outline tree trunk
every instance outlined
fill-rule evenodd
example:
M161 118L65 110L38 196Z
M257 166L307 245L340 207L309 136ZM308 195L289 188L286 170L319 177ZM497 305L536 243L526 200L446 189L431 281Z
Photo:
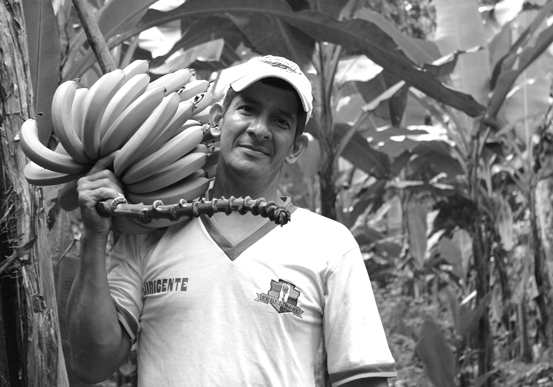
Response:
M336 208L336 193L334 171L334 159L332 155L327 155L321 169L320 176L320 182L321 214L326 217L335 220L337 219Z
M553 310L553 296L552 285L550 275L553 261L552 240L553 234L550 228L553 224L553 212L551 203L549 201L552 195L551 190L551 178L537 183L535 191L532 191L530 203L530 217L534 247L534 274L539 294L536 300L541 316L540 330L545 346L549 348L553 348L553 323L551 320L551 314Z
M490 290L490 267L491 245L490 241L494 239L490 237L489 229L486 224L486 220L481 216L481 224L476 224L473 230L473 253L477 275L476 276L476 285L478 305L483 302ZM476 334L478 354L478 371L479 376L483 375L491 371L493 367L493 337L491 331L488 313L489 308L486 305L485 311L480 319L478 332ZM491 387L491 380L487 380L482 386Z
M14 0L4 0L0 5L0 99L1 154L2 172L0 183L1 198L0 259L0 386L68 386L60 340L52 267L48 249L46 218L44 213L41 190L29 187L22 172L27 161L20 148L17 136L22 122L33 114L28 53L21 2Z

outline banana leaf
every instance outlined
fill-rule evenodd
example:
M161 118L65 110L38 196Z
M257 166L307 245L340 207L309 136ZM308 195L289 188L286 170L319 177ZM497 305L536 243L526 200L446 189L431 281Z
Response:
M423 267L426 256L427 244L427 238L426 234L427 230L427 223L426 219L427 215L427 209L421 206L410 205L407 211L407 220L409 244L409 254L413 257L416 266L420 271Z
M391 36L395 42L412 61L420 65L431 63L441 57L440 51L435 42L414 38L403 33L389 21L379 14L367 8L365 8L356 12L354 17L362 19L373 23L383 30L386 33Z
M458 160L452 155L451 146L445 142L441 141L421 141L412 151L413 157L410 163L410 176L435 176L440 173L444 173L451 178L464 174L464 170Z
M387 155L372 148L366 139L357 132L356 132L348 142L341 154L346 160L369 175L373 175L377 178L383 178L389 175L390 169L390 160ZM334 128L337 138L341 138L347 133L350 128L350 125L342 124L338 124L334 126Z
M460 50L465 50L477 47L484 48L474 53L463 55L458 58L455 70L450 76L452 86L456 89L471 95L481 104L487 104L488 98L488 87L491 74L489 55L482 20L478 10L478 5L475 0L436 0L437 27L435 39L440 51L444 55ZM465 114L455 114L462 127L457 129L464 134L465 138L469 138L470 133L474 125L474 120Z
M432 320L426 320L423 325L419 341L416 346L416 352L423 363L428 377L435 387L450 387L455 385L456 364L454 355L449 347L445 337L436 323Z
M553 2L549 2L541 11L537 13L535 19L521 36L524 36L526 43L531 42L532 44L522 45L520 37L513 46L519 48L516 50L511 49L510 53L497 64L496 68L500 66L501 70L497 71L499 74L496 82L491 83L495 85L490 101L490 105L488 109L488 115L492 118L497 117L499 111L517 79L535 60L541 56L544 52L553 42L553 25L542 30L536 38L532 35L537 31L539 25L543 19L543 14L550 14L553 10Z
M340 87L347 82L352 81L367 82L374 78L381 73L383 69L365 56L363 55L358 55L354 56L349 56L340 59L335 73L334 80Z
M472 257L472 240L468 232L462 229L459 229L454 232L453 238L443 237L439 242L438 247L440 254L453 268L453 273L466 285L467 276L470 265L470 261ZM458 326L457 328L458 332L460 330Z
M302 67L310 63L315 46L315 40L296 28L285 23L281 19L261 14L253 14L239 15L229 14L228 16L242 33L247 41L247 46L252 48L256 52L270 54L289 58L297 63ZM258 33L263 30L265 33Z
M175 43L171 49L164 55L159 56L152 59L150 67L155 68L162 65L167 59L180 50L186 51L190 48L209 41L224 38L227 45L230 45L229 49L236 49L240 43L242 38L240 30L238 30L234 23L226 17L220 17L216 15L206 20L199 18L186 24L186 30L181 39Z
M106 3L96 14L96 19L101 32L107 41L117 34L120 34L130 29L134 29L150 6L158 0L113 0ZM95 57L90 48L87 49L84 58L76 58L87 43L87 39L83 30L82 30L72 38L68 52L69 54L66 61L67 65L63 68L63 80L72 79L82 75L93 64L83 59ZM109 48L115 47L115 44Z
M34 114L43 113L36 118L39 125L39 138L43 144L47 144L52 133L51 112L51 105L53 96L58 85L58 78L52 75L59 73L60 59L60 48L58 36L57 24L52 5L50 1L28 0L22 1L25 20L29 55L30 70L34 96Z
M530 151L527 155L528 161L525 165L530 165L532 158L533 137L542 121L545 113L549 107L549 98L551 83L549 75L553 61L549 52L543 52L543 54L530 60L535 54L528 53L525 57L530 64L526 66L521 59L521 66L525 67L524 71L520 72L515 69L506 71L499 76L498 81L503 81L507 75L516 78L504 100L498 114L499 121L508 123L500 133L505 134L509 130L514 129L516 135L523 145L523 149ZM542 45L541 40L553 31L542 24L536 28L536 20L542 18L536 10L522 12L515 21L519 28L527 28L522 35L530 36L526 32L532 29L537 36L533 36L535 42L527 42L530 48ZM498 83L497 90L509 86Z
M420 70L417 65L410 61L401 52L391 38L373 23L358 19L340 22L326 14L315 11L307 11L293 12L287 4L278 0L268 0L261 2L253 0L237 0L227 1L223 3L217 0L189 0L180 7L153 20L147 12L135 29L121 34L108 42L110 47L114 47L140 32L152 27L190 16L210 16L217 13L257 13L280 18L314 39L341 45L352 51L357 51L368 56L373 61L435 99L473 116L479 116L485 109L470 96L456 91L446 87L434 77ZM82 72L93 63L93 55L89 51L78 66Z
M308 8L314 10L326 13L338 19L345 6L347 5L349 0L307 0L312 5ZM288 0L289 4L294 7L294 11L298 11L299 9L292 4L297 3L301 3L301 0Z
M208 62L216 62L220 61L225 44L224 39L220 38L197 45L174 56L159 67L154 67L150 66L149 73L154 74L161 75L170 73L180 69L192 67L192 63L196 61L198 57L202 57L202 60Z

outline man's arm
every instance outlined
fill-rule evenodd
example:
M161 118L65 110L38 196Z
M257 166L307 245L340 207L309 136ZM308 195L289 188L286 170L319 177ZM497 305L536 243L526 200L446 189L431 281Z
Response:
M116 197L122 191L116 179L111 172L103 169L112 162L112 158L99 161L87 176L80 179L78 187L79 201L83 223L83 230L81 238L81 257L80 266L72 286L67 306L66 320L69 330L69 338L71 346L71 365L78 377L87 383L96 383L109 378L126 357L131 347L131 340L125 330L121 328L115 307L109 291L105 258L107 241L111 224L110 219L99 216L95 208L98 201Z
M128 334L121 328L113 301L109 292L104 257L105 253L106 239L101 236L90 236L85 229L81 239L82 243L81 264L73 283L68 301L66 318L69 329L69 336L71 347L71 362L73 370L82 381L90 384L100 382L110 377L126 357L131 347L131 341Z

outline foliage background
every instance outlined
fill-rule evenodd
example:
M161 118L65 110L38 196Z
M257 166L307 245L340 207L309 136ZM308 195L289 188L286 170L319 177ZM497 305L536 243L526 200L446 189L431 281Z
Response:
M445 0L381 1L245 1L191 1L165 9L149 8L155 1L90 0L119 68L138 58L151 59L151 75L160 76L177 68L194 67L199 78L214 79L214 91L222 92L229 67L248 59L251 55L277 53L300 62L313 81L317 110L307 130L311 136L310 151L295 165L283 171L281 190L293 197L295 202L344 223L352 230L362 248L399 373L395 386L553 385L552 336L547 312L553 259L547 252L548 200L540 204L539 182L547 183L550 175L549 149L551 69L551 6L545 1L449 1ZM41 41L30 47L37 111L47 112L53 90L63 80L81 76L83 85L90 85L101 75L69 0L47 2L23 1L27 22L30 41ZM61 317L78 260L80 229L78 214L59 211L56 187L44 190L51 222L50 234ZM135 385L135 363L132 357L106 385ZM56 142L45 114L41 124L41 138L53 146ZM443 85L454 87L479 102L449 92ZM546 183L541 197L549 197ZM70 373L71 385L80 385ZM453 23L465 13L461 23Z

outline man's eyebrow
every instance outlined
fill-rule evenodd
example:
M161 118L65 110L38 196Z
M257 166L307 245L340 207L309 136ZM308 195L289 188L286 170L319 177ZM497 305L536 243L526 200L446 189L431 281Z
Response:
M262 103L257 99L246 95L238 94L237 97L239 97L235 100L239 103L240 101L258 106ZM289 118L297 118L298 116L297 112L293 112L291 113L283 109L277 108L276 110L278 114L280 114L288 117Z
M241 100L241 101L254 104L254 103L256 104L260 103L254 98L250 97L240 94L238 94L237 97L238 97L237 100Z

